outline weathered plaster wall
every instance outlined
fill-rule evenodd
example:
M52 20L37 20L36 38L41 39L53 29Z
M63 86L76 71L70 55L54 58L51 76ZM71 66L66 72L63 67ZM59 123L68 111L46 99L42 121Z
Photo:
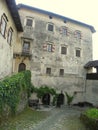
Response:
M42 14L38 12L25 9L20 9L19 11L22 23L24 27L24 37L32 38L33 39L32 48L32 52L33 56L31 61L32 81L35 84L33 85L39 86L43 84L51 85L59 88L60 90L63 86L64 89L64 84L66 84L68 80L69 87L70 86L75 86L75 82L76 83L78 78L81 78L81 80L85 78L85 74L86 72L83 66L90 60L92 60L92 34L89 28L83 26L78 24L67 21L66 23L61 19L54 17L51 20L48 15ZM54 52L48 52L43 50L43 46L47 41L53 43L53 44L55 47L55 48ZM67 36L60 34L60 27L62 26L66 26L68 29L69 35ZM32 27L28 27L25 25L27 16L33 18L33 23ZM74 36L75 29L76 30L80 30L82 33L82 39L76 39ZM49 22L54 24L54 30L53 32L49 32L47 29L47 25ZM63 45L67 46L67 55L62 55L61 52L61 46ZM75 50L76 48L80 48L81 50L81 57L76 57L75 54ZM46 68L49 67L50 67L52 72L50 76L47 76L46 72ZM59 76L59 71L60 69L64 69L64 76L62 77ZM70 77L72 76L73 78ZM58 83L59 81L59 85Z
M32 45L32 58L30 64L30 66L32 74L32 81L34 85L38 87L42 85L47 85L53 87L54 87L59 91L63 90L64 91L69 91L67 92L72 93L75 91L79 91L76 97L75 102L79 101L83 101L86 97L85 96L85 83L86 69L85 71L84 66L88 61L92 60L92 33L90 29L79 24L70 21L66 21L66 23L61 19L54 17L51 20L47 14L43 14L39 12L29 10L22 8L23 9L19 9L19 12L22 23L24 30L23 37L28 38L33 40ZM48 42L50 42L55 48L56 49L52 52L44 51L43 46ZM68 34L67 36L62 34L60 34L60 29L63 25L64 26L68 28ZM74 36L75 29L81 31L82 35L82 39L76 39ZM29 19L29 17L33 19L33 23L32 27L26 26L26 22L27 16ZM47 24L49 23L53 23L54 25L54 31L52 32L47 30ZM62 56L61 51L61 47L66 45L67 49L67 54ZM76 48L79 48L81 51L81 55L80 57L76 57L75 52ZM60 69L64 69L64 76L59 76L59 71ZM47 75L46 72L46 68L51 68L51 75Z
M98 106L98 80L87 80L86 85L86 100L92 103L97 106Z
M8 19L6 31L6 38L3 37L1 33L0 34L0 79L6 76L11 74L13 69L13 61L12 63L13 59L13 45L16 43L17 35L16 27L15 26L12 18L7 6L5 2L5 0L0 0L0 21L1 19L1 15L2 17L3 13L5 13ZM7 36L9 27L12 27L13 30L12 39L11 45L8 44L7 40Z

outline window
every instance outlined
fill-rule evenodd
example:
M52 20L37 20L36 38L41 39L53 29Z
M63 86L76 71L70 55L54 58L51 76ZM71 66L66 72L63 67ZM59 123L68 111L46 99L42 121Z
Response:
M61 47L61 54L67 54L67 47Z
M4 13L1 18L1 23L0 28L2 36L6 37L5 36L5 35L7 23L8 20L6 15Z
M48 31L52 31L53 33L54 27L52 23L48 23Z
M68 28L63 26L64 27L61 27L59 31L60 31L60 34L68 35Z
M75 32L75 38L80 39L81 39L81 32L77 30Z
M27 26L31 26L32 27L33 22L32 18L27 18L26 25Z
M49 52L54 52L55 50L55 45L51 42L46 42L43 46L43 50Z
M64 69L60 69L59 75L62 76L64 75Z
M23 46L23 50L21 51L28 53L30 52L30 42L26 41L24 41Z
M80 49L76 49L76 57L80 57L81 56L80 52L81 54L81 50Z
M7 41L11 46L12 37L13 29L10 27L8 31Z
M46 68L46 74L50 75L51 73L51 68Z
M52 52L52 44L47 44L47 50L48 52Z

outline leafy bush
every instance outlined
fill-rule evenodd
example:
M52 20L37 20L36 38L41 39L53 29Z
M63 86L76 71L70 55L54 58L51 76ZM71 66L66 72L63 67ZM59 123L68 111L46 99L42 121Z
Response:
M87 109L89 110L85 111L86 116L90 117L88 118L98 119L98 109L94 108L90 109Z
M76 94L75 92L72 96L70 95L66 92L65 92L67 99L67 105L70 105L72 102Z
M20 92L23 90L27 91L28 95L29 96L30 96L31 86L31 72L27 70L28 71L21 72L17 74L10 77L5 78L4 80L0 82L0 113L1 115L6 105L11 109L11 113L15 113L16 111L16 109L20 99Z
M98 130L98 109L94 108L90 109L89 109L82 113L81 112L80 118L83 122L88 129L89 127L89 130Z

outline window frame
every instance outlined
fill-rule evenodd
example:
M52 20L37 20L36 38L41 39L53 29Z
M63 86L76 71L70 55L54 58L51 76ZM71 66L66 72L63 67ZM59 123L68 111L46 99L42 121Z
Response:
M81 32L80 30L76 30L74 34L75 36L75 38L80 39L81 39L81 35L82 37Z
M22 52L26 53L30 53L30 41L23 40ZM25 46L28 45L28 47Z
M59 72L59 76L64 76L64 69L60 69Z
M25 26L29 27L33 27L34 22L34 18L32 17L26 16L25 22ZM29 26L28 21L29 20L33 21L32 22L32 24L31 22Z
M52 23L48 23L47 26L47 30L50 32L54 32L54 24ZM52 29L51 31L51 27L52 25ZM50 30L49 28L50 25Z
M47 43L47 52L52 52L52 44L51 43Z
M12 37L13 33L13 29L10 27L8 31L7 40L8 44L11 45Z
M46 68L46 73L47 75L51 75L51 68L49 67Z
M81 58L81 49L80 48L76 48L75 52L75 56L79 58L80 56Z
M66 55L67 55L67 46L61 46L61 54ZM65 47L65 52L64 50Z
M61 26L59 32L60 30L60 34L62 34L66 36L68 35L68 28L65 26Z
M5 14L4 12L3 15L2 14L1 18L0 31L1 35L5 38L7 37L5 37L7 25L8 20L6 15Z

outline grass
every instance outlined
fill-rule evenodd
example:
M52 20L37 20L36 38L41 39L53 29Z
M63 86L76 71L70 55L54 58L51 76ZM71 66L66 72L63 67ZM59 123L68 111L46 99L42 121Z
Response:
M0 126L0 130L29 130L34 127L34 125L38 123L39 121L43 120L49 116L49 112L36 111L31 109L32 108L26 108L22 113L14 117L9 118L7 121L3 122Z

